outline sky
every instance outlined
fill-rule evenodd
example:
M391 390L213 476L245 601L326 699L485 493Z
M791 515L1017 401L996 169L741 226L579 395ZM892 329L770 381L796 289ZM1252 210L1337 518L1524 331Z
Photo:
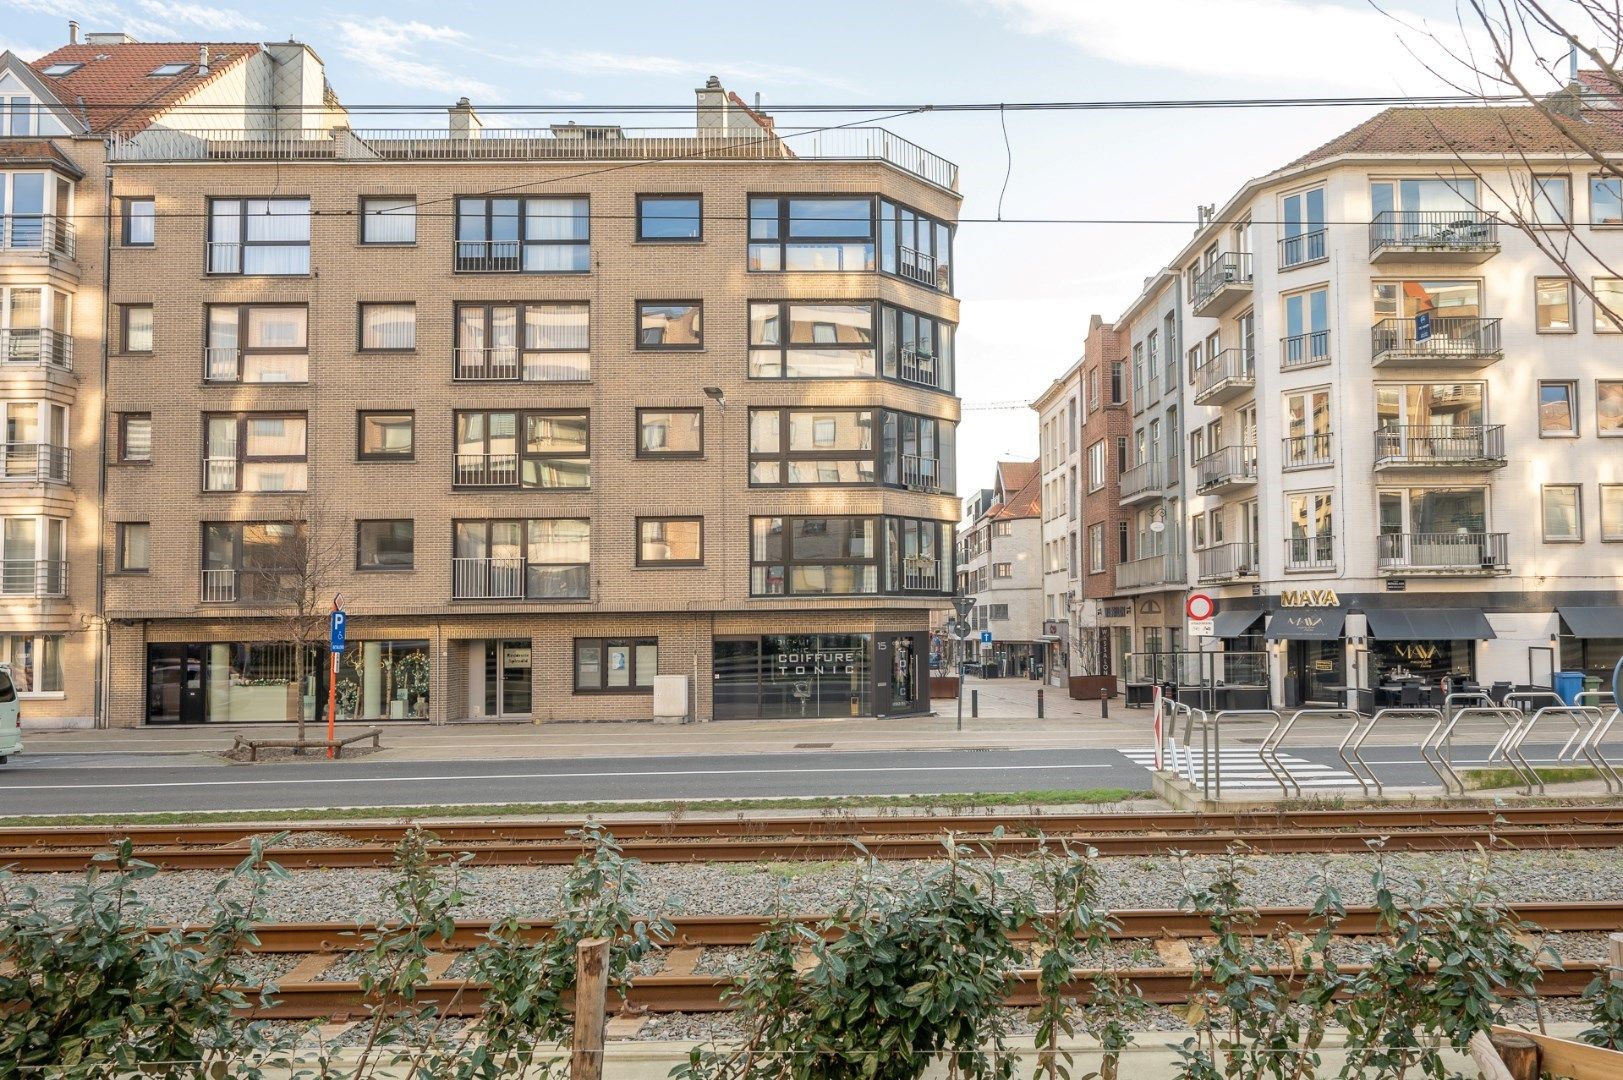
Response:
M1419 59L1429 46L1413 28L1425 26L1451 40L1456 32L1453 0L1391 0L1378 10L1366 0L844 0L795 3L512 0L502 3L348 0L212 3L171 0L0 0L0 47L30 59L66 42L66 19L77 18L86 32L122 30L141 40L302 40L315 47L345 104L420 103L436 112L463 95L486 110L486 122L539 127L552 117L492 117L501 105L692 104L694 90L711 74L770 113L776 105L1072 101L1410 94L1440 89ZM1091 313L1114 318L1191 234L1197 205L1224 202L1243 183L1292 159L1373 114L1371 107L1261 110L1005 113L1007 141L997 112L924 114L885 120L883 125L959 164L964 217L1052 217L1110 219L1137 223L1095 225L963 224L957 236L955 277L961 308L957 375L966 413L959 434L959 491L991 485L995 461L1037 456L1037 417L1026 406L1077 358ZM789 126L851 120L784 115ZM356 126L402 126L399 121L358 117ZM663 116L642 123L686 122Z

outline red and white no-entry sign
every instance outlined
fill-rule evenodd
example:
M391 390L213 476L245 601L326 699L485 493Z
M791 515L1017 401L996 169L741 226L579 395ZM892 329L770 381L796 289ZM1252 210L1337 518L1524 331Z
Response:
M1193 593L1186 599L1186 613L1189 620L1200 621L1211 619L1215 613L1215 601L1207 594Z

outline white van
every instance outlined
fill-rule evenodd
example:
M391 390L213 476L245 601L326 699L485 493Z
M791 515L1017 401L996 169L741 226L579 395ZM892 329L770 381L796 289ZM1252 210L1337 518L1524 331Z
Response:
M10 755L20 753L23 747L20 735L20 705L18 696L8 667L0 664L0 764L4 764Z

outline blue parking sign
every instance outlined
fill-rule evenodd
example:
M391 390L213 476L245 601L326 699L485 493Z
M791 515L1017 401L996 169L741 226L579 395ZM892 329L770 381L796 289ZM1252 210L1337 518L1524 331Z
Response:
M332 612L330 624L330 648L333 653L341 653L345 651L347 618L346 613L340 610L336 610Z

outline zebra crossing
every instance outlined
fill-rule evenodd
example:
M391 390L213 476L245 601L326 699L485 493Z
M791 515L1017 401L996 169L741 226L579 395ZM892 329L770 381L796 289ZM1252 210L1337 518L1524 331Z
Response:
M1258 751L1251 749L1222 749L1213 762L1221 764L1221 780L1224 790L1271 789L1278 790L1280 785L1264 764ZM1286 753L1276 754L1277 761L1302 788L1360 787L1357 777L1345 770L1311 761ZM1197 782L1204 774L1205 752L1198 748L1187 750L1180 748L1176 764L1180 774L1187 777L1191 759ZM1154 769L1154 748L1119 749L1130 761L1147 769ZM1165 759L1166 768L1172 768L1174 764L1170 752Z

